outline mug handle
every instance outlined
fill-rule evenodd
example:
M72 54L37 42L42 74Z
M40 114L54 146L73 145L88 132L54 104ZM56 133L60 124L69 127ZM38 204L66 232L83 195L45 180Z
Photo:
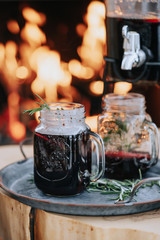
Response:
M28 159L23 149L23 148L26 143L30 143L30 145L33 141L33 137L29 137L27 138L26 138L19 143L20 150L24 158L24 161L28 160Z
M105 155L103 139L98 134L93 132L90 129L89 132L90 136L91 136L93 137L89 140L93 141L96 147L97 159L97 169L98 169L95 174L91 175L93 174L90 175L90 181L93 182L97 181L101 176L102 178L105 170Z
M151 154L153 161L152 159L151 165L155 165L157 162L159 158L159 133L156 125L152 122L145 120L146 126L146 127L149 131L150 133L151 131L151 143L152 145L151 152L152 150Z

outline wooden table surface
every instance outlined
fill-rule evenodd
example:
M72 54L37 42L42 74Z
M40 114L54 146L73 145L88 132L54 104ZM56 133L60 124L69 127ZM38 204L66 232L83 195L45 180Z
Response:
M121 216L93 217L73 216L51 213L38 209L34 209L13 199L5 194L4 190L0 190L0 240L160 240L160 209L143 213ZM13 162L24 159L18 145L8 145L6 146L0 146L0 169ZM25 146L24 149L27 157L33 156L32 146Z

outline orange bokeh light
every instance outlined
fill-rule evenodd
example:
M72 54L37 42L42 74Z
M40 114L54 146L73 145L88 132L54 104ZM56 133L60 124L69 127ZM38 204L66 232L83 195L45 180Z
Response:
M46 17L45 14L37 12L37 11L29 7L25 7L24 9L23 7L22 13L23 17L29 22L36 24L40 26L44 25L46 21Z
M29 74L28 70L25 66L21 66L17 68L16 71L16 77L20 79L24 79L27 78L28 74Z
M24 124L18 121L14 121L14 123L13 121L11 125L10 123L9 130L10 136L17 142L19 142L25 138L26 133L26 129Z
M7 27L10 32L14 34L18 34L20 30L20 28L18 22L15 20L9 20L7 23Z
M46 43L46 37L44 33L36 24L30 23L26 23L24 27L21 32L21 36L23 40L28 42L31 46L40 46L42 44Z
M74 59L70 60L70 61L68 65L70 73L75 76L81 79L91 79L94 75L94 71L93 69L89 67L83 66L81 62L75 59Z
M126 94L132 89L132 84L127 82L117 82L116 84L115 82L114 89L114 93L117 94L125 95Z
M92 94L97 95L101 95L103 93L104 85L103 81L93 81L92 83L91 81L89 88Z
M77 48L77 52L79 56L80 60L72 59L68 62L62 62L60 53L53 49L54 45L46 36L41 27L46 23L46 15L31 8L23 5L22 14L24 22L23 26L13 19L10 19L7 23L7 28L10 33L15 34L20 34L15 38L15 42L11 40L4 43L0 43L0 70L4 79L8 94L8 114L9 118L8 125L9 134L17 142L21 140L25 137L26 131L25 127L21 121L20 113L21 109L21 105L24 99L20 97L21 91L19 91L22 84L30 84L31 91L38 94L48 102L63 101L72 101L76 99L82 99L79 93L77 97L78 91L72 85L72 80L78 79L84 81L92 82L92 80L96 79L103 67L104 61L104 46L106 42L105 31L105 25L104 21L105 15L105 11L104 4L97 1L92 1L89 5L84 18L84 23L81 23L76 26L76 31L78 35L82 37L82 45ZM102 83L95 81L90 85L92 93L98 95L102 93ZM64 34L68 34L68 28L66 24L60 24L59 30ZM20 41L16 41L17 37L20 37ZM32 104L28 105L32 108Z

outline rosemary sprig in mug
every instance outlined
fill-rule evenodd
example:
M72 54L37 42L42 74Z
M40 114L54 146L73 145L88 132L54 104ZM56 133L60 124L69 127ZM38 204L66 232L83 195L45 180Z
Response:
M29 115L32 115L37 112L40 111L45 108L49 110L50 110L50 108L48 104L46 103L44 99L39 96L39 95L35 93L35 95L44 103L36 102L39 106L40 104L40 107L32 109L26 110L25 109L24 113L29 113Z

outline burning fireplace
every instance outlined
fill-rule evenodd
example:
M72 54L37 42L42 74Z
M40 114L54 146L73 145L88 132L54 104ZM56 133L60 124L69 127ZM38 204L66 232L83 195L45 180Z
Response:
M0 144L12 143L16 143L31 135L37 123L35 116L31 117L23 114L24 110L36 107L34 92L38 94L48 102L64 101L75 102L79 102L85 105L87 116L97 115L100 110L101 98L103 90L102 73L103 75L103 58L106 46L105 25L104 21L105 17L105 8L102 1L88 1L83 2L79 1L64 1L46 2L39 2L35 1L26 3L22 2L9 2L10 6L8 9L8 3L1 2L1 20L0 49L0 103L1 107L0 112Z
M13 2L1 2L0 15L0 84L0 144L17 143L31 135L37 123L38 119L37 115L31 117L23 113L24 110L37 107L34 93L38 94L48 102L65 101L81 103L85 105L87 119L86 120L93 130L96 130L96 116L101 112L101 100L104 88L103 77L105 63L103 58L106 54L106 47L105 6L103 0L67 1L57 1L42 2L44 1ZM149 87L151 91L147 92L150 113L156 123L155 109L152 104L159 99L159 88L145 86L143 85L142 94ZM124 93L133 90L137 91L136 86L133 87L131 83L126 83L117 82L114 86L113 92L118 93ZM141 93L141 88L137 90Z

